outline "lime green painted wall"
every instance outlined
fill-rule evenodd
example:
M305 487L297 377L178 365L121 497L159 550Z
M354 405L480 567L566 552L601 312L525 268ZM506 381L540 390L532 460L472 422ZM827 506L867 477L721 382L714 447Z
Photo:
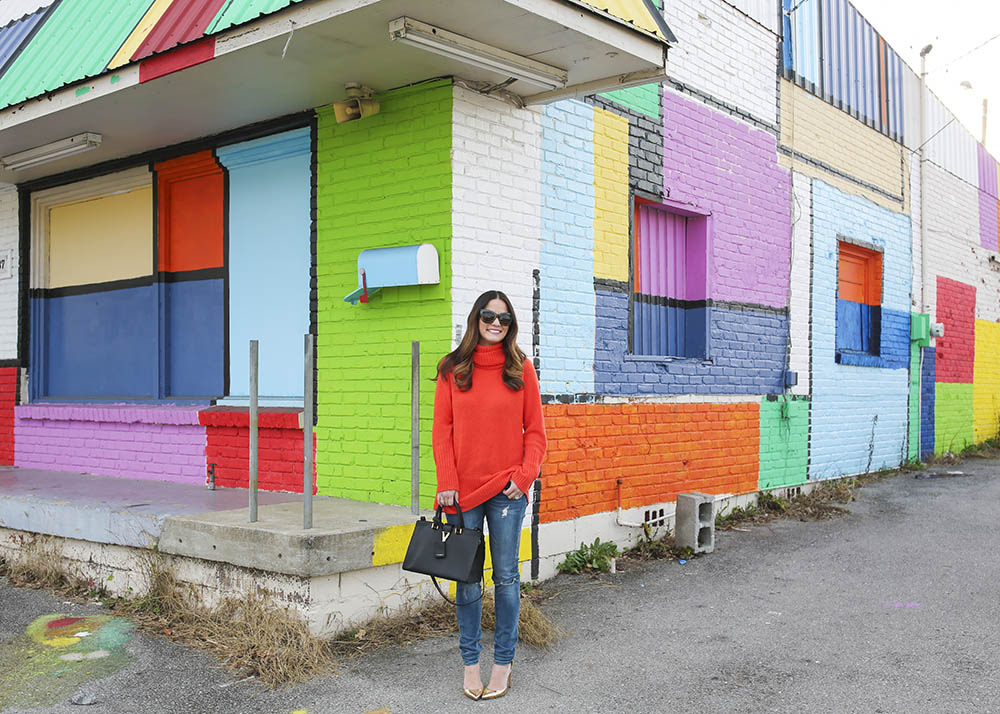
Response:
M974 443L973 428L973 384L965 383L951 383L937 382L935 390L935 453L940 454L948 451L957 452Z
M759 490L803 484L807 481L808 454L809 402L803 399L793 399L786 397L779 397L774 401L762 398L760 410L760 451Z
M909 461L919 460L920 432L921 423L920 414L920 346L915 342L911 342L910 351L909 389L908 446L907 457Z
M630 109L658 119L660 115L659 84L651 84L625 89L615 90L611 92L601 93L600 96Z
M452 84L445 79L379 95L381 113L363 120L337 125L330 107L318 109L317 226L318 366L317 441L317 483L318 493L372 502L410 504L410 467L411 341L420 341L421 505L430 506L436 487L430 438L436 361L450 349ZM357 256L362 249L426 243L438 248L441 284L382 289L366 304L351 305L342 299L357 287Z

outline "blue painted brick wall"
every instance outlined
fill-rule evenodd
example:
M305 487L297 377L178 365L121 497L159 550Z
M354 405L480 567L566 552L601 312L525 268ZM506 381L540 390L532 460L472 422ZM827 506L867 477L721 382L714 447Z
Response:
M920 450L921 458L925 458L933 455L935 447L935 395L936 351L934 347L923 348L923 363L921 373L921 438Z
M628 359L626 355L628 339L628 293L598 290L595 350L595 386L598 394L631 396L638 395L711 394L725 395L781 393L787 341L787 316L777 312L732 305L714 305L711 309L711 360L682 359L649 361Z
M539 309L541 317L539 326L540 386L542 392L551 394L590 393L594 391L593 363L595 338L594 253L594 161L593 156L594 108L577 101L563 101L544 107L542 119L542 239L539 273Z
M907 456L900 446L905 444L908 422L909 372L909 319L911 284L911 231L909 218L859 197L848 195L817 179L813 182L812 379L813 394L810 442L810 481L898 466ZM836 363L836 320L838 241L844 238L853 239L883 250L881 355L865 365Z

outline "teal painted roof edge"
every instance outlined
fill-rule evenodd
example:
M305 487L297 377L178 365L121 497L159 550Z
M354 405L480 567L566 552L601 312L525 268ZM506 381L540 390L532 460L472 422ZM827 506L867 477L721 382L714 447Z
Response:
M59 89L67 85L104 73L110 61L152 4L153 0L62 0L53 4L53 10L0 79L0 108L5 108Z

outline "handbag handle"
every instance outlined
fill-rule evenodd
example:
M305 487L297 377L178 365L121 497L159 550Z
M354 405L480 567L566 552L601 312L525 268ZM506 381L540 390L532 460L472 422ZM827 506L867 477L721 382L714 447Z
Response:
M466 603L457 603L457 595L454 601L449 598L442 589L435 576L431 576L433 583L444 600L453 605L460 606L473 604L482 599L485 593L485 574L481 582L481 591L480 596Z
M434 524L439 528L445 524L442 519L443 511L443 506L439 504L437 507L434 518ZM464 518L463 513L456 499L455 506L458 517L458 529L461 531L465 529Z

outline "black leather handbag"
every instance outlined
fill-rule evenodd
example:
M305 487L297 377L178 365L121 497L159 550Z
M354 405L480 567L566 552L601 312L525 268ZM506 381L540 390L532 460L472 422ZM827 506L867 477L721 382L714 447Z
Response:
M432 520L421 517L416 523L402 566L403 570L431 576L436 588L447 601L456 604L445 595L437 581L437 577L464 583L476 583L482 579L485 556L484 536L481 529L466 528L461 508L456 504L458 524L445 523L442 519L443 508L439 505ZM472 603L458 603L463 605Z

